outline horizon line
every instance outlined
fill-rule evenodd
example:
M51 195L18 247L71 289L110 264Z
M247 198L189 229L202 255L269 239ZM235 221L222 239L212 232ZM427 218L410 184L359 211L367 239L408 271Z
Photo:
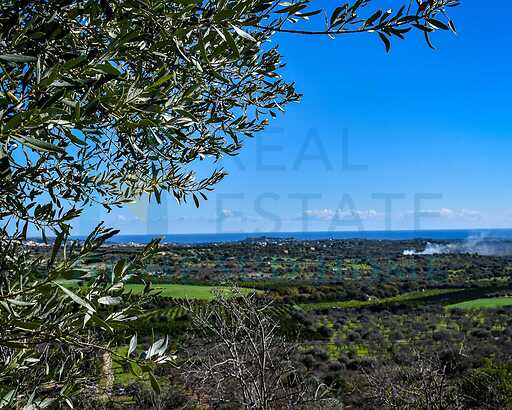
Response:
M262 235L273 234L286 234L331 233L335 234L342 233L390 233L413 232L438 232L461 231L503 231L512 230L512 227L480 227L478 228L433 228L411 229L394 229L388 230L384 229L380 230L342 230L332 231L328 230L288 231L238 231L216 232L198 232L176 233L171 232L165 233L120 233L114 236L116 237L123 236L153 236L157 237L162 236L185 235L249 235L258 234ZM79 234L77 235L71 235L71 237L88 236L86 235Z

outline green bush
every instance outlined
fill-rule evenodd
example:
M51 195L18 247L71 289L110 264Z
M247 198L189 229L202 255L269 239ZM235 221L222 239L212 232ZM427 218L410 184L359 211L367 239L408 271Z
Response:
M460 386L460 391L464 402L465 408L472 409L512 409L512 363L501 365L490 363L483 368L472 370L463 380Z

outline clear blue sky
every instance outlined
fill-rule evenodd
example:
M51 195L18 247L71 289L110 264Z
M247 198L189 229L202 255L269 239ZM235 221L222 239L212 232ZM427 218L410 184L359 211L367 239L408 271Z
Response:
M225 160L224 165L230 174L198 211L191 203L178 208L171 199L161 208L148 207L145 201L110 214L92 208L82 219L78 230L84 234L96 220L104 219L124 233L170 233L329 230L438 229L512 226L512 190L510 186L512 142L512 52L512 34L502 18L512 12L512 6L504 1L491 4L465 0L453 13L459 32L458 37L445 33L437 33L433 38L437 51L430 50L418 35L411 35L406 42L395 42L389 55L375 36L368 34L340 37L335 40L284 35L275 37L288 64L284 72L287 79L296 81L298 90L304 94L303 102L291 106L258 138L248 141L238 160ZM393 195L390 214L382 195Z

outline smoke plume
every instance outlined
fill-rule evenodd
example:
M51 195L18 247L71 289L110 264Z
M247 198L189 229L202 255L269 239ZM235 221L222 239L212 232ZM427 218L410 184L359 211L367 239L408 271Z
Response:
M493 238L488 238L483 235L476 237L471 237L464 241L449 243L450 244L432 243L428 242L424 250L419 252L413 249L408 249L403 251L403 255L407 256L418 255L458 254L476 254L484 256L508 256L512 255L512 241L503 239Z

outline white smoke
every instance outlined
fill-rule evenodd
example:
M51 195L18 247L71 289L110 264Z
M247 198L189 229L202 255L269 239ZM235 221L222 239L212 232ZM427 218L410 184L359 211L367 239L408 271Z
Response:
M469 237L466 241L456 242L448 244L431 243L427 242L425 249L419 252L413 249L408 249L403 251L403 256L424 255L453 254L476 254L484 256L507 256L512 255L512 241L493 238L487 238L487 234L478 236Z
M423 251L419 252L413 249L404 250L403 253L404 256L423 255L431 255L442 254L455 253L456 244L447 244L449 245L441 244L437 244L428 242L425 249Z

